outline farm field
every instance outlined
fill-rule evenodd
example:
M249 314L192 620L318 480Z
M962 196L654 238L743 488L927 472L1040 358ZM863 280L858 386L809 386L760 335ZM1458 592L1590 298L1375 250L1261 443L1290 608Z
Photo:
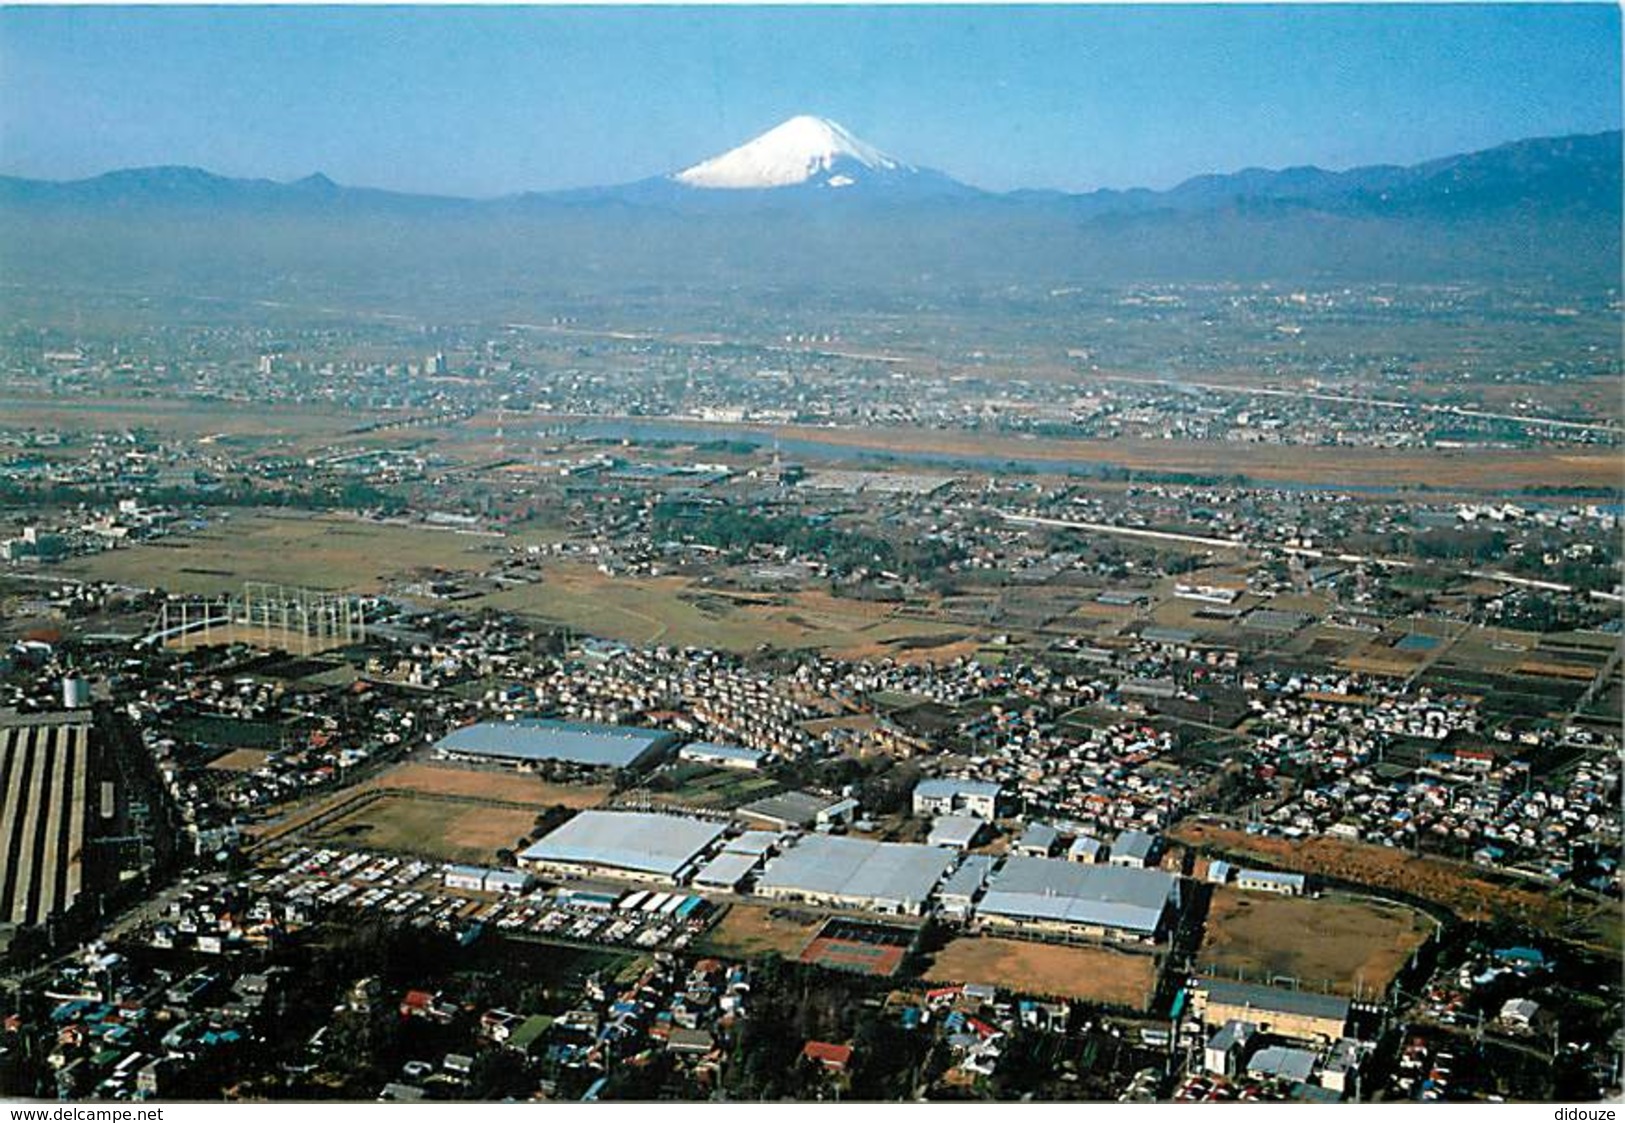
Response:
M318 408L256 403L252 409L232 402L211 402L188 398L135 398L101 397L89 399L66 396L34 397L10 396L0 400L0 409L14 424L51 429L108 426L134 426L190 435L216 435L239 439L249 444L275 439L299 441L313 446L339 436L361 419Z
M496 807L452 798L417 797L386 794L359 804L309 833L313 841L416 854L437 860L480 864L492 862L497 850L510 847L533 827L536 815L528 810Z
M1198 961L1200 970L1263 981L1280 975L1295 978L1305 985L1347 995L1381 993L1412 953L1435 929L1429 917L1401 904L1330 895L1320 900L1246 892L1226 885L1214 891Z
M787 958L796 958L822 927L825 919L823 914L786 909L777 906L732 904L722 919L703 939L700 946L704 952L727 957L746 958L775 952Z
M1154 994L1157 972L1154 957L1096 947L1058 945L993 937L957 937L936 954L924 976L933 983L992 983L1024 994L1074 999L1141 1010L1145 1009Z
M1429 450L1397 452L1387 449L1292 447L1185 441L1015 439L909 429L847 428L781 426L773 431L784 439L817 441L820 445L954 455L1016 458L1041 461L1082 461L1161 471L1244 475L1260 481L1325 482L1346 486L1377 486L1419 483L1468 491L1541 485L1617 487L1621 461L1619 453L1554 450Z
M494 593L470 602L473 606L513 612L609 638L643 644L693 645L732 651L752 651L764 642L780 648L817 648L848 659L888 654L923 659L944 657L932 647L912 648L905 641L933 638L960 639L962 629L899 615L893 606L837 598L818 592L756 597L722 596L682 577L611 578L586 565L561 565L547 568L544 582Z
M811 647L851 658L890 656L904 661L947 660L963 650L944 645L973 643L961 628L900 614L893 605L842 599L816 590L778 596L724 594L682 577L610 577L585 564L547 565L542 581L472 598L467 608L505 611L627 642L693 645L747 652L766 642L782 648ZM483 570L509 549L547 538L549 533L535 529L507 538L468 535L418 526L370 522L347 516L256 511L217 518L204 530L73 560L62 571L81 579L210 596L238 593L248 580L358 593L383 592L393 579L427 569ZM181 647L229 641L228 628L180 641ZM297 638L279 645L298 651L318 649ZM244 639L261 642L260 631L251 629Z

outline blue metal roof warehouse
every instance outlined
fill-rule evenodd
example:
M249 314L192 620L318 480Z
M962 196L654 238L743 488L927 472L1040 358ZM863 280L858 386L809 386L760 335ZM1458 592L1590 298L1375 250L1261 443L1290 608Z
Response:
M440 755L524 762L556 761L595 767L627 768L668 747L677 739L671 732L626 726L592 724L540 719L520 719L500 722L485 722L456 729L441 739L434 748Z

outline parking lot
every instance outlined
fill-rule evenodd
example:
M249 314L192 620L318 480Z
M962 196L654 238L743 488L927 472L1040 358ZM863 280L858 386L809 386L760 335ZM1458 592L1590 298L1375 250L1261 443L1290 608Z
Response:
M502 895L459 889L444 885L442 865L370 852L294 847L274 855L255 878L260 891L320 909L345 908L382 915L415 927L472 934L479 925L515 938L532 938L651 950L682 950L711 927L720 912L704 898L686 893L626 889L612 885L541 887L522 894Z

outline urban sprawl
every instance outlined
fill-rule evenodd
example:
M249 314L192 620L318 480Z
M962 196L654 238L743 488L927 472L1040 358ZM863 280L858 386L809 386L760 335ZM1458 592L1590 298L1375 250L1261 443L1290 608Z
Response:
M1554 315L1472 291L1170 287L1050 299L1102 302L1099 336L1050 350L1043 370L1012 341L925 360L881 320L792 325L755 344L594 329L577 318L414 331L392 324L10 332L0 350L0 934L5 943L0 1093L80 1099L1072 1099L1296 1102L1601 1098L1621 1086L1620 427L1575 405L1612 373L1604 356L1551 344L1540 364L1514 353L1417 398L1418 357L1302 348L1400 307L1438 318ZM1205 317L1217 334L1159 375L1133 374L1137 331Z

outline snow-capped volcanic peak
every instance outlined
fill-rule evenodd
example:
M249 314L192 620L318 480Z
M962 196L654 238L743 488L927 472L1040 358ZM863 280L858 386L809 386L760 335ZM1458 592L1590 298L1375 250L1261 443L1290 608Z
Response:
M908 172L915 170L860 140L836 122L815 116L796 116L739 147L674 174L673 179L690 187L728 189L761 189L799 185L826 176L822 185L836 188L854 185L853 171ZM839 165L840 174L828 175Z

